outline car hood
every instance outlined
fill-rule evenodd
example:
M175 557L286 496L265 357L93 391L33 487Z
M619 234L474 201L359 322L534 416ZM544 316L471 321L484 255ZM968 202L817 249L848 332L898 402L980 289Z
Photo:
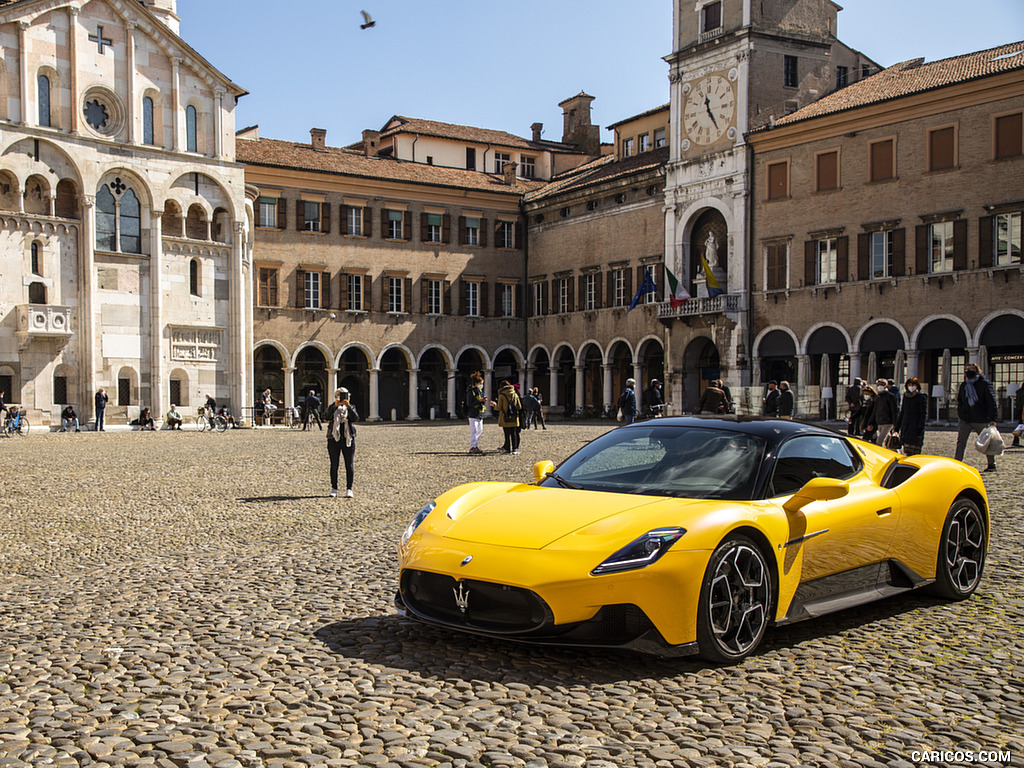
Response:
M504 488L500 493L469 493L456 500L446 511L448 519L454 521L443 534L447 538L468 542L531 549L541 549L580 530L598 527L602 535L613 534L637 524L637 518L658 517L657 511L670 505L676 510L691 503L684 500L626 494L518 485Z

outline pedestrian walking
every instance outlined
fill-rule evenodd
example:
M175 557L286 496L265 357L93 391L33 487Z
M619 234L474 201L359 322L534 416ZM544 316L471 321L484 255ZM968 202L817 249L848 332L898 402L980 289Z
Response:
M354 458L356 430L355 423L360 417L350 401L350 391L343 387L337 389L334 394L334 402L327 408L326 419L328 424L327 437L327 446L330 464L331 497L338 497L338 479L340 458L344 456L346 479L345 498L353 498Z
M310 390L303 404L302 430L306 431L307 427L311 427L310 421L315 420L321 431L324 430L320 418L321 401L316 395L314 390Z
M507 380L502 382L497 401L491 403L492 407L496 407L500 425L504 432L504 444L500 452L517 455L520 453L519 446L520 441L519 428L519 421L522 408L522 403L513 386Z
M782 380L779 385L780 390L779 407L778 414L780 418L790 420L793 418L795 406L795 398L788 381Z
M873 418L875 423L877 439L877 444L884 445L888 435L895 425L899 411L898 398L889 390L887 379L878 379L876 383L877 395L875 399Z
M526 395L522 398L524 407L526 414L525 429L529 429L532 424L536 430L535 422L536 420L536 415L539 410L540 405L535 394L535 389L528 389Z
M847 419L849 436L858 436L861 432L861 416L863 408L862 379L858 378L854 378L852 385L847 388L845 399L848 409L848 414Z
M470 444L469 453L475 455L481 455L485 452L477 446L483 430L483 413L486 402L483 390L483 379L482 374L478 371L470 375L470 385L467 390L466 397L466 405L470 431Z
M763 399L764 407L764 415L771 417L777 417L779 414L779 402L781 395L776 379L768 381L768 391Z
M967 441L972 433L980 433L989 426L997 426L997 408L992 384L982 375L978 366L969 362L965 367L965 377L958 390L957 398L958 432L954 458L963 461ZM996 471L995 454L986 453L987 463L986 472Z
M927 414L927 398L920 390L920 382L915 376L905 381L905 391L897 418L896 429L900 437L903 453L908 456L919 454L922 450Z
M543 413L543 397L538 387L534 387L531 394L536 401L536 410L533 417L533 427L536 431L538 421L539 422L543 430L546 430L546 422Z
M862 439L868 442L876 443L878 434L878 425L875 420L875 411L877 403L877 392L874 387L865 384L862 388L862 409L861 413Z
M65 432L72 428L73 428L74 432L80 432L78 416L72 405L67 404L61 413L61 421L62 427L60 431Z
M664 400L659 380L652 379L649 386L644 393L644 403L648 416L652 418L662 416L664 407Z
M109 398L104 389L100 388L95 395L95 424L94 429L97 431L105 431L104 426L104 420L105 408L108 402Z
M637 404L635 392L636 381L632 378L628 378L624 388L617 401L617 408L622 414L622 421L624 425L632 424L635 419L637 411Z

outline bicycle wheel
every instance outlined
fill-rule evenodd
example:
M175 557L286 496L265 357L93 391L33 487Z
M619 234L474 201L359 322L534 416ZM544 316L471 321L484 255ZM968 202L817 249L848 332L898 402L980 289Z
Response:
M29 433L30 425L28 418L22 417L19 421L17 429L17 433L21 436L25 436Z
M216 431L221 432L225 431L227 427L227 421L223 416L217 415L213 419L213 426Z
M301 418L295 416L293 411L288 418L289 422L288 426L292 429L297 429L302 426L302 422Z
M206 416L198 416L196 423L198 431L203 432L207 428L208 424Z

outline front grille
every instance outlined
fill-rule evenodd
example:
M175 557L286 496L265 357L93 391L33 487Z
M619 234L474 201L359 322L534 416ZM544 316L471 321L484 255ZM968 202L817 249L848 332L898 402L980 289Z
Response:
M529 632L538 629L548 622L551 612L542 599L530 590L489 582L470 580L457 580L450 576L415 570L407 570L402 573L400 588L402 600L411 611L427 619L479 630L507 633Z

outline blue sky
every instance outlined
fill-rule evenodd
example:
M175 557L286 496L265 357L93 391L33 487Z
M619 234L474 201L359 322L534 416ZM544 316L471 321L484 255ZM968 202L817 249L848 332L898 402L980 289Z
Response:
M364 128L378 129L394 114L485 127L529 137L531 123L544 122L546 139L561 139L560 101L583 90L595 97L592 120L602 127L668 102L668 69L662 57L672 52L672 0L518 0L499 3L486 0L291 0L177 0L183 38L233 81L250 92L238 104L237 127L259 124L261 136L307 142L311 127L326 128L328 145L339 146L358 141ZM1024 39L1024 0L852 0L847 0L839 16L839 38L885 66L911 58L939 59ZM360 30L362 8L378 21L374 29Z

